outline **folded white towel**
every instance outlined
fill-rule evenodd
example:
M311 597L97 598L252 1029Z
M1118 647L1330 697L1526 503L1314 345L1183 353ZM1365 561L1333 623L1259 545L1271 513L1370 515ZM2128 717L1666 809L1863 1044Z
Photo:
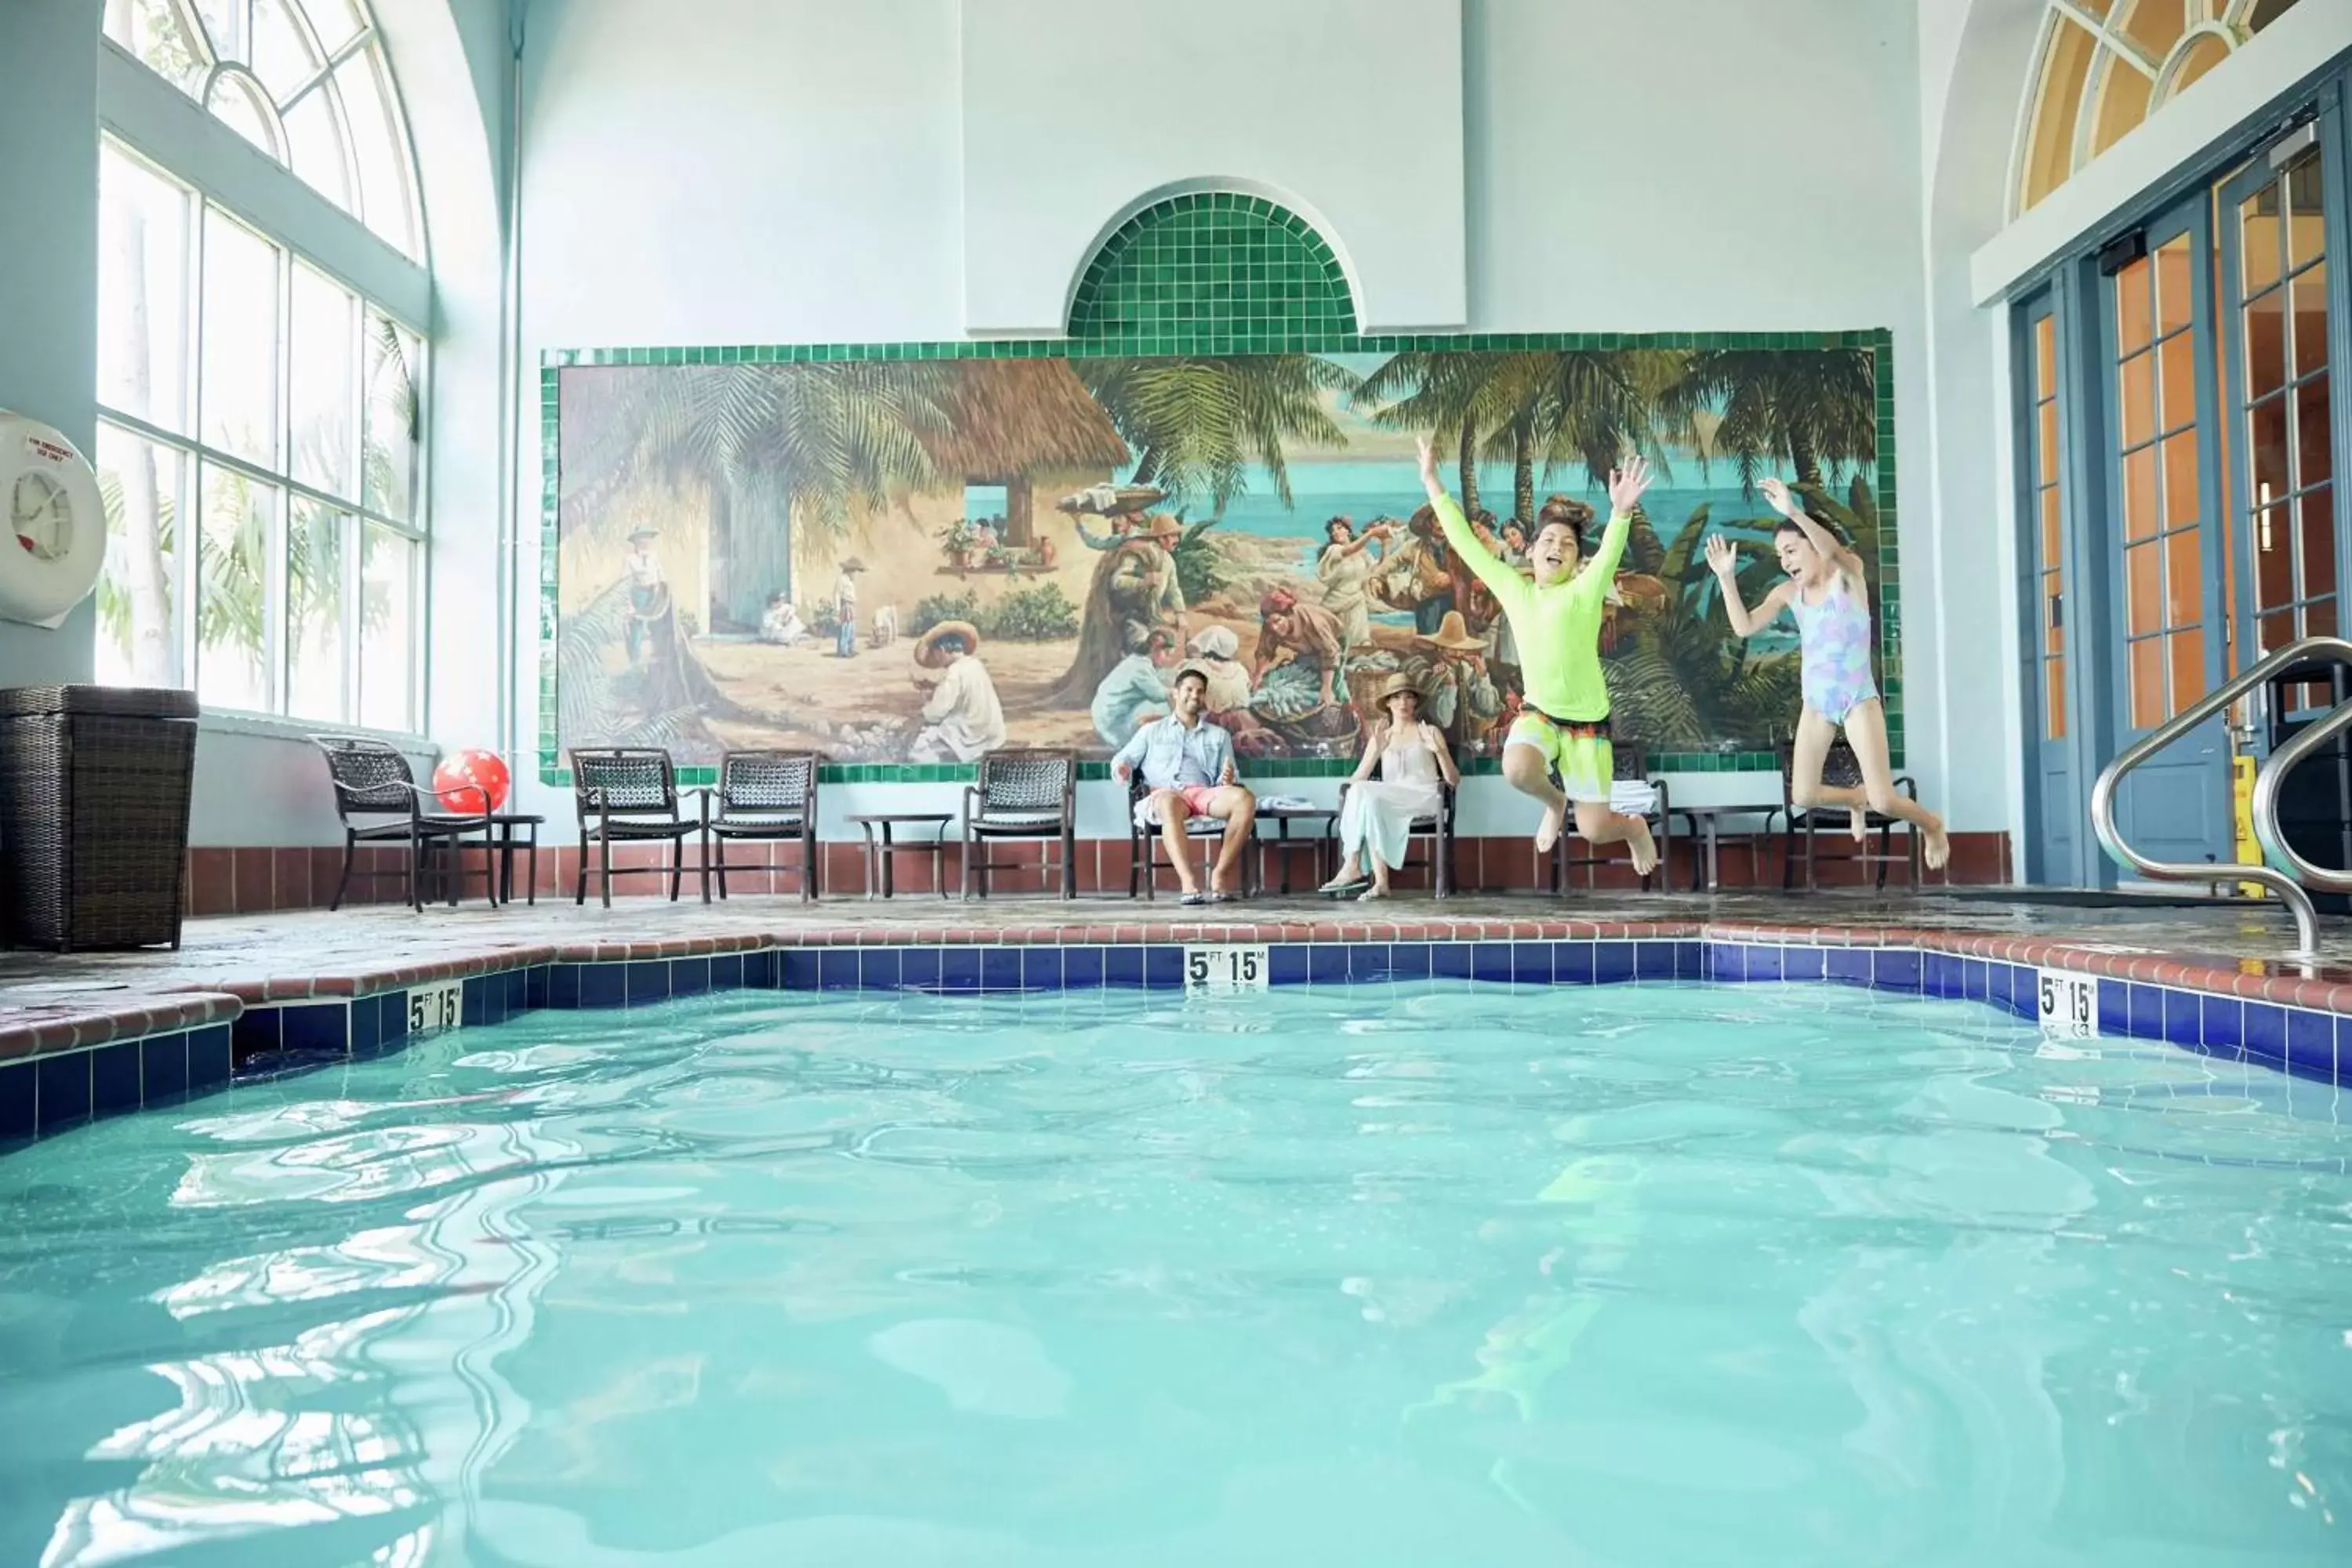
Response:
M1618 780L1612 782L1610 803L1612 809L1622 815L1645 817L1656 809L1657 791L1651 784L1641 780Z

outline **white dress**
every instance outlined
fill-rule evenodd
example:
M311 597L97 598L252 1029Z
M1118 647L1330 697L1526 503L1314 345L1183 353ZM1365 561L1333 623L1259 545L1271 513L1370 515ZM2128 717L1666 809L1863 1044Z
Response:
M1440 808L1442 776L1434 753L1416 740L1401 744L1392 740L1384 748L1379 763L1380 779L1349 784L1339 820L1340 840L1344 853L1372 856L1392 869L1403 862L1412 820L1433 815Z

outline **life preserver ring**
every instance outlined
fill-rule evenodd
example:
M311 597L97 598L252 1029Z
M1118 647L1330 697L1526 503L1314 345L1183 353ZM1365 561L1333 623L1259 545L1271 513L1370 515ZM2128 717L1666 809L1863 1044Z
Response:
M103 570L107 545L107 524L100 487L90 464L60 431L37 421L0 410L0 618L55 628L94 589Z

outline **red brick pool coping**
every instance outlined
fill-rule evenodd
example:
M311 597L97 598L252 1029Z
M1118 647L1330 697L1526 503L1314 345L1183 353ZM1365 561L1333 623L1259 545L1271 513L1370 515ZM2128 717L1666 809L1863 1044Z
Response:
M2352 970L2139 949L2074 937L2028 937L1891 926L1822 925L1713 920L1610 921L1442 919L1412 921L1296 920L1175 923L1078 922L982 926L911 921L835 928L782 928L627 941L589 940L497 944L414 963L339 966L331 973L122 987L98 1003L89 994L0 1008L0 1060L17 1059L232 1021L249 1006L349 998L544 964L656 961L781 949L850 946L1144 945L1196 942L1272 943L1456 942L1705 941L1759 945L1908 949L2046 968L2352 1015Z

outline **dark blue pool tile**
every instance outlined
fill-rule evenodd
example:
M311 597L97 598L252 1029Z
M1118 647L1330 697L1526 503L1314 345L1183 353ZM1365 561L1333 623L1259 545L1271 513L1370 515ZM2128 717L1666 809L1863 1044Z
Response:
M126 1041L100 1047L91 1052L91 1095L93 1110L100 1115L138 1108L142 1098L142 1077L139 1042Z
M550 1005L549 998L550 980L552 966L542 964L532 966L522 972L524 976L524 1007L528 1009L541 1009Z
M1512 950L1513 978L1516 983L1549 984L1552 981L1552 943L1539 942L1514 942Z
M27 1138L36 1131L37 1082L37 1068L35 1062L25 1061L0 1067L0 1139Z
M1021 989L1024 984L1023 950L1018 947L983 947L981 951L981 983L983 989L993 991L1012 991Z
M1748 976L1747 963L1749 948L1741 943L1717 942L1708 944L1710 950L1711 979L1717 983L1727 984L1744 982Z
M187 1084L190 1093L210 1089L226 1083L233 1075L232 1029L226 1024L216 1024L192 1030L188 1032ZM405 1020L404 998L401 1016Z
M674 998L707 994L711 988L711 960L707 957L688 957L673 960L670 965L670 990Z
M738 952L712 955L709 960L709 988L714 992L733 991L743 986L743 956Z
M537 969L533 966L510 970L505 973L507 1010L510 1018L536 1005L530 996L530 981Z
M1391 977L1399 980L1427 979L1433 974L1433 961L1432 944L1425 942L1402 942L1390 945Z
M89 1116L91 1107L91 1052L73 1051L37 1058L39 1124L42 1131Z
M1675 973L1677 979L1695 981L1705 978L1707 944L1697 941L1684 941L1674 943L1675 956Z
M1150 944L1144 948L1144 980L1148 988L1181 990L1184 983L1182 949L1180 945L1163 942Z
M1032 945L1020 950L1020 983L1023 988L1033 990L1061 990L1066 985L1066 951L1059 945Z
M1635 973L1635 954L1633 943L1604 942L1593 944L1593 983L1598 984L1614 984L1632 980Z
M1472 977L1478 980L1510 982L1513 977L1513 963L1510 944L1502 942L1476 942L1471 946Z
M818 967L817 984L824 989L856 989L859 984L859 952L854 948L827 948L815 954Z
M858 983L862 989L890 990L904 984L904 950L896 948L874 948L858 951Z
M575 963L556 963L548 967L547 1006L559 1009L573 1009L582 1005L581 996L583 966Z
M495 1002L492 986L487 977L477 976L463 980L461 986L460 1023L465 1026L478 1026L501 1021Z
M2176 989L2161 989L2163 1010L2163 1038L2172 1044L2195 1048L2201 1047L2203 1041L2203 1020L2202 997L2196 992Z
M1819 947L1792 946L1783 949L1783 977L1792 981L1811 981L1822 979L1826 973L1826 952Z
M350 1047L350 1005L344 1002L292 1005L280 1008L280 1049L308 1053L347 1054Z
M1990 1000L1990 981L1987 963L1983 960L1969 958L1962 960L1962 997L1967 1000L1982 1003Z
M2132 983L2127 985L2128 1031L2134 1038L2162 1039L2164 1036L2164 989L2157 985Z
M667 960L632 961L625 965L625 1003L632 1007L667 1001L671 995L671 966Z
M1907 993L1916 993L1921 987L1921 954L1917 950L1897 949L1881 949L1876 951L1873 962L1872 983L1875 988Z
M607 1008L625 1005L628 997L627 967L625 963L584 963L578 966L578 1005L583 1008Z
M1635 943L1635 978L1643 981L1664 981L1675 978L1674 943L1668 942L1643 942Z
M2129 987L2125 981L2103 978L2095 983L2095 1005L2099 1035L2111 1037L2127 1037L2130 1033ZM2040 1013L2037 1001L2036 1016Z
M235 1058L241 1061L251 1055L273 1053L281 1048L282 1032L281 1007L248 1007L231 1025Z
M1310 950L1306 944L1291 943L1270 945L1268 952L1269 984L1281 985L1305 984L1309 976Z
M932 990L940 987L941 981L941 949L936 946L918 946L901 950L900 985Z
M746 988L774 989L783 984L781 949L766 948L740 955L742 966L742 984Z
M1435 977L1460 979L1469 978L1473 972L1472 944L1459 942L1442 942L1431 943L1432 973Z
M1391 975L1390 944L1367 942L1348 945L1349 963L1348 978L1352 982L1386 981Z
M1778 981L1783 978L1782 950L1777 946L1764 945L1751 945L1746 951L1746 978L1750 981Z
M1872 950L1841 947L1826 950L1825 974L1831 980L1845 984L1866 985L1872 984Z
M1957 958L1950 954L1932 952L1923 954L1922 970L1922 989L1925 994L1934 997L1947 998L1958 995L1959 980Z
M1143 948L1131 944L1121 944L1105 948L1104 977L1106 986L1140 986L1143 983Z
M354 999L348 1006L349 1050L352 1056L373 1056L379 1052L382 1043L382 1009L376 997Z
M819 987L821 952L810 949L789 949L777 953L777 984L783 989L793 991L812 991Z
M2242 1055L2243 1038L2242 1005L2238 998L2210 995L2201 996L2201 1027L2200 1048L2209 1054L2233 1059Z
M982 983L981 951L971 946L950 946L940 949L940 989L952 992L970 992L978 990Z
M1079 945L1064 949L1062 954L1063 972L1062 984L1065 989L1098 989L1102 984L1103 965L1103 950L1096 946ZM1269 973L1274 970L1274 952L1280 949L1270 949L1268 955Z
M2246 1058L2275 1065L2284 1062L2286 1050L2286 1026L2285 1009L2274 1005L2250 1001L2243 1004L2243 1051Z
M184 1093L188 1083L188 1037L184 1032L151 1037L141 1042L142 1089L142 1102L152 1103Z
M2336 1073L2336 1020L2334 1015L2300 1008L2288 1010L2286 1023L2286 1058L2290 1069L2303 1076L2333 1083Z

